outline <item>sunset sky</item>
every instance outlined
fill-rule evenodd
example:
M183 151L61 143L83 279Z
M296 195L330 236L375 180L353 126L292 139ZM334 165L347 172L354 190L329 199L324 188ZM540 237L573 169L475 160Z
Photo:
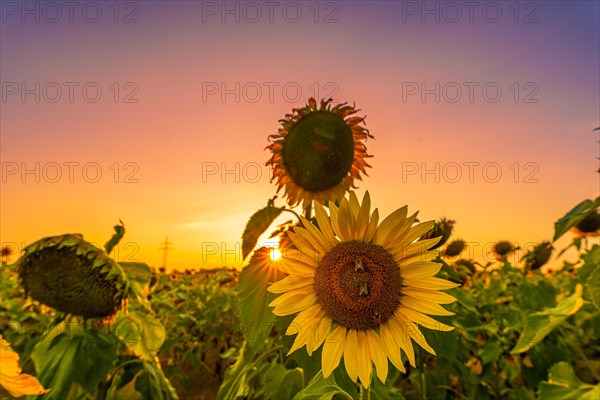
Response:
M375 139L367 142L372 168L358 187L360 197L368 189L382 216L406 204L424 220L445 217L457 220L455 236L470 242L473 257L482 261L490 245L503 238L523 246L553 237L553 223L579 202L599 195L598 134L591 131L600 124L599 37L600 5L597 1L469 2L351 1L323 2L226 2L176 1L82 2L71 10L61 2L2 2L0 33L1 110L0 115L2 176L0 202L0 241L17 249L42 237L66 233L82 233L87 240L103 245L120 219L128 230L115 256L119 261L141 261L158 267L162 262L161 244L167 235L175 247L169 254L169 268L208 268L223 265L242 267L240 238L247 219L275 195L276 187L269 182L267 136L277 131L280 119L314 95L356 104Z

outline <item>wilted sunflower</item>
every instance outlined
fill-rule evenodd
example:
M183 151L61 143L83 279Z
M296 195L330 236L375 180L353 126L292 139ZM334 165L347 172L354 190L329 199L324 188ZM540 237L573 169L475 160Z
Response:
M508 241L499 241L495 245L494 244L493 251L496 257L496 259L500 260L501 259L507 255L512 251L514 250L512 243Z
M439 241L435 245L431 247L431 250L438 248L445 244L451 235L454 228L456 222L453 220L449 220L444 217L439 220L440 221L435 221L432 229L422 236L421 240L424 240L436 237L441 237Z
M416 324L432 329L447 331L454 329L425 315L453 315L439 304L453 303L456 299L442 291L459 285L434 277L442 265L430 261L437 256L438 251L427 251L439 238L414 242L433 226L433 221L413 225L417 213L407 217L407 206L395 211L380 223L377 208L371 214L369 193L365 194L361 205L352 191L348 199L342 198L339 208L329 203L329 217L322 205L314 204L318 228L302 217L303 228L297 227L289 236L297 249L288 249L281 258L282 267L288 276L270 286L268 291L282 294L270 304L276 316L298 314L286 331L286 335L297 335L290 353L305 346L309 355L322 345L322 372L327 378L339 364L343 355L346 371L354 382L359 378L362 386L369 387L373 362L379 379L385 383L388 371L388 359L401 371L405 371L401 356L401 348L411 365L415 367L415 355L411 339L430 353L435 354L434 350L429 346Z
M455 240L450 243L449 243L444 252L444 256L449 257L454 257L460 255L465 248L466 244L464 240Z
M275 141L267 147L273 154L266 164L273 167L272 181L276 180L278 191L285 187L285 193L291 206L302 203L304 209L310 206L313 199L319 202L339 200L352 187L355 179L361 179L361 172L366 175L367 164L365 158L369 157L364 142L368 137L372 137L367 129L360 125L365 118L352 115L359 111L343 102L331 107L332 100L322 100L319 107L315 99L310 98L306 107L293 110L293 114L288 114L280 121L282 125L277 134L269 136Z
M600 235L600 213L596 210L594 210L583 218L583 219L572 228L575 234L579 237L592 237Z
M85 240L77 233L44 238L26 247L23 256L16 262L21 284L28 295L39 302L59 311L88 318L102 318L114 314L121 305L127 291L127 282L122 268L103 251Z

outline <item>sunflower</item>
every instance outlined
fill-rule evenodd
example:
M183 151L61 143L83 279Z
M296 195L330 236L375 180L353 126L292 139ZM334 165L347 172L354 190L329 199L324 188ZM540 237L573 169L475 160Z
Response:
M426 341L417 324L430 329L448 331L454 329L426 315L454 315L439 305L453 303L455 298L440 291L460 286L435 277L442 264L431 262L439 252L429 250L440 238L415 241L433 227L433 221L413 225L417 213L407 217L407 207L400 208L379 223L378 210L370 211L370 198L367 191L361 205L353 191L348 198L342 198L339 208L329 203L330 216L320 204L315 204L317 227L302 217L303 228L298 227L288 235L297 249L286 249L281 260L281 268L289 275L269 287L269 292L281 294L270 305L277 316L297 314L287 330L285 335L297 335L289 354L305 346L309 356L322 345L322 370L324 377L328 377L343 359L348 376L356 382L358 378L366 389L370 383L373 362L379 379L385 383L388 371L388 358L398 370L405 371L401 355L402 349L411 365L415 367L415 355L412 340L431 354L436 354Z
M354 179L361 179L361 172L366 175L366 168L370 167L364 159L369 157L364 142L368 137L372 137L367 129L360 125L366 118L352 115L359 111L343 102L331 107L332 100L321 100L319 107L314 98L310 98L305 108L293 109L293 114L288 114L280 121L282 125L277 134L268 137L273 141L267 148L273 153L266 165L273 168L272 181L276 181L278 193L284 186L288 202L292 206L301 203L306 210L314 199L318 202L333 201L342 198L349 189L354 186Z
M577 237L592 237L600 235L600 214L596 209L586 216L572 228L573 231Z
M86 241L78 234L67 234L43 238L26 247L23 255L17 262L17 270L21 284L28 295L41 303L59 311L88 318L103 318L111 316L120 308L128 292L128 285L123 269L101 249Z

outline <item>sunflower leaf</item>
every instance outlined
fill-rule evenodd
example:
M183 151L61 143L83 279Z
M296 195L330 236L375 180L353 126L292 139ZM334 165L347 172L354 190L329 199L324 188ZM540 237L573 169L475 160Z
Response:
M554 308L550 308L543 311L533 313L528 316L524 324L524 328L515 347L511 350L510 354L516 354L524 352L537 344L565 320L571 315L575 314L583 305L582 292L584 287L580 284L576 284L575 292L570 296L562 299Z
M592 302L596 308L596 309L600 311L600 268L596 264L596 268L593 271L588 277L586 281L586 287L589 294Z
M594 400L600 398L600 385L594 386L581 382L575 373L571 365L566 362L559 362L551 367L549 373L548 380L540 383L538 394L540 399L569 399Z
M306 388L298 393L296 395L292 400L332 400L337 394L336 398L353 400L354 397L337 385L336 381L332 375L325 379L320 371L313 378L308 384Z
M251 216L246 226L242 236L242 247L243 259L245 259L252 251L256 245L260 236L264 233L277 217L278 217L285 208L274 207L273 203L274 199L268 201L268 205Z
M116 225L113 227L115 231L115 232L111 238L105 245L105 249L107 254L110 254L112 250L119 242L123 237L125 233L124 223L120 220L119 221L121 225Z
M588 199L580 203L576 206L564 216L555 222L555 234L552 241L555 241L563 235L570 229L581 221L589 214L595 210L600 206L600 196L593 201Z
M255 252L249 263L241 272L238 279L238 293L240 304L240 315L242 323L242 328L244 336L250 347L254 349L259 349L268 337L271 331L275 318L274 314L268 308L268 304L277 296L267 291L268 285L282 279L285 275L284 273L275 268L271 267L269 260L268 249L263 247Z

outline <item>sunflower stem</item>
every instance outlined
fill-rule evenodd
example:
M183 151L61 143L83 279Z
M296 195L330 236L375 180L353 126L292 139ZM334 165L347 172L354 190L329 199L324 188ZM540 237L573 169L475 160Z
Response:
M370 400L371 398L371 392L370 385L366 390L362 384L359 384L360 394L360 399L363 400Z

